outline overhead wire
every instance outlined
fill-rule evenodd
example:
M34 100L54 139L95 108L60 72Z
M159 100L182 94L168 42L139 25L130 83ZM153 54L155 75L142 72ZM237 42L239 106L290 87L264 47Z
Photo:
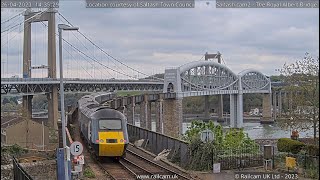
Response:
M76 50L78 51L85 56L101 65L102 66L115 72L125 76L136 79L137 78L134 78L134 77L124 73L122 73L107 66L99 62L98 60L94 59L86 54L86 53L83 52L73 45L67 41L63 38L62 39L63 41L68 44ZM60 36L56 33L55 32L56 36ZM46 27L48 25L46 25L43 23Z
M89 50L80 39L76 36L74 32L72 31L73 36L77 39L84 48L89 51ZM62 22L62 20L58 15L58 17ZM66 19L65 20L70 24ZM107 72L112 76L108 71ZM95 67L94 65L93 67ZM124 73L125 73L125 72L124 71Z
M6 43L1 45L1 48L5 45L9 43L9 41L10 41L14 38L20 33L21 33L21 30L16 34ZM29 18L24 21L24 22L34 17L34 16L39 15L47 11L46 9L45 11L38 13ZM23 29L24 31L27 27L31 26L31 23L28 23L27 26L26 25ZM21 23L19 24L21 25L23 22Z
M23 12L21 12L17 14L12 17L11 17L8 19L1 22L1 25L12 20L13 19L19 16L25 12L24 10Z
M63 38L62 39L64 41L69 43L67 43L70 47L74 48L70 43ZM87 61L87 59L82 56L83 58L92 65L93 64L89 61ZM42 22L41 22L45 27L49 27L47 25ZM58 37L60 36L56 33L55 32L56 37ZM110 72L108 71L106 72L108 72L110 76L112 76ZM100 69L97 70L102 71ZM91 77L93 76L91 75L90 75ZM81 67L84 69L82 66ZM86 69L85 71L87 71Z
M14 20L10 23L9 23L6 25L0 25L2 26L1 29L5 29L7 30L3 30L3 32L1 33L5 34L0 36L2 37L6 34L4 32L12 32L16 29L20 27L19 25L18 27L16 23L21 21L21 17L20 19L21 15L20 17ZM11 26L16 26L12 28L7 28Z
M81 35L87 40L95 46L101 51L108 56L114 60L118 62L124 66L138 73L139 74L141 74L147 76L147 77L151 75L149 75L133 68L125 64L108 53L101 48L97 45L90 39L81 32L78 30L77 32ZM68 23L72 26L73 26L72 23L71 23L59 12L57 13ZM153 77L156 79L163 80L162 78Z
M20 23L8 28L5 30L1 31L1 33L8 31L13 28L20 25L25 22L26 22L35 17L42 14L47 11L48 11L48 9L44 11L42 11L40 12L35 14L29 18L24 20L24 21Z
M89 50L80 39L76 36L74 32L72 32L72 33L81 44L88 50ZM116 67L116 68L120 70L124 73L126 73L123 69L119 67L116 63L112 61L113 63ZM64 16L59 13L58 13L66 22L72 26L74 26L65 18L64 17ZM84 37L92 44L96 47L98 46L96 45L90 40L88 39L90 38L86 38L85 35L82 34L83 38ZM58 18L62 21L60 17L58 15ZM98 47L101 52L103 52L100 50L102 49ZM79 30L78 32L81 34L81 33ZM109 60L109 57L108 58Z

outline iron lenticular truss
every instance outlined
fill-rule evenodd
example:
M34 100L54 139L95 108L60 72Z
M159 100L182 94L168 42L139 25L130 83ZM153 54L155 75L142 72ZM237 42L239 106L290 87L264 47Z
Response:
M189 63L185 65L180 67L181 87L181 91L194 91L213 90L211 91L218 90L238 90L238 78L236 74L232 72L229 68L218 63L210 61L197 61L195 62Z

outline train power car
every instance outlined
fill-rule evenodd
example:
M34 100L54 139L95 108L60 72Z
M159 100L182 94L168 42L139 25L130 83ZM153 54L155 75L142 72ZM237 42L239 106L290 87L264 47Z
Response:
M80 127L80 135L87 145L89 150L98 158L107 157L114 157L118 159L121 157L125 156L125 151L129 142L128 137L126 122L127 121L125 115L118 111L101 104L113 98L115 94L109 93L105 93L101 94L86 95L79 99L78 104L78 119Z

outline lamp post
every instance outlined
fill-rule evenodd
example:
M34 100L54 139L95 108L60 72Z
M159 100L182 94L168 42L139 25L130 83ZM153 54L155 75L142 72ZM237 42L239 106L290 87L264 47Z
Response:
M62 130L63 145L64 151L64 167L65 171L64 176L65 174L65 179L67 180L69 179L68 172L68 162L66 156L66 147L67 149L66 140L66 126L65 117L64 98L64 93L63 74L62 53L62 31L64 30L69 31L73 30L75 31L79 29L78 27L71 27L67 25L63 24L58 24L59 40L59 57L60 75L60 90L61 108L61 112Z

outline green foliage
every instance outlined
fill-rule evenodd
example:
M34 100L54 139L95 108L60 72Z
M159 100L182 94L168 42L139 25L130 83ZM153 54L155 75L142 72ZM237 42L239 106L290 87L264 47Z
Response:
M204 101L204 97L200 96L198 97L192 97L184 98L183 101L183 109L184 113L190 114L195 113L195 114L199 114L204 112L204 105L205 105ZM258 108L262 107L262 98L261 94L244 94L243 101L243 107L245 112L249 112L251 108ZM209 109L211 113L217 113L218 106L218 96L210 96L209 99ZM230 106L230 100L229 96L224 96L223 99L223 106L224 112L229 112Z
M306 148L304 148L308 155L317 156L319 156L319 146L317 146L312 144L308 144L304 147Z
M319 179L319 168L318 168L314 166L311 168L306 169L306 173L305 171L306 174L306 177L313 179Z
M142 94L142 92L140 91L121 91L116 93L118 97L119 96L133 96Z
M299 153L302 149L303 148L305 147L305 144L299 141L293 140L289 138L280 138L277 143L278 150L281 152L290 152L294 154L295 154Z
M236 154L253 153L257 153L259 150L259 145L255 141L250 139L247 134L244 133L243 129L231 129L223 134L223 129L221 125L216 125L211 121L205 123L197 121L193 121L183 137L186 141L190 142L189 147L189 155L192 157L189 159L189 163L186 168L197 170L209 170L212 166L212 162L220 158L227 158ZM209 129L214 133L215 139L213 142L203 143L200 139L200 132L206 129Z
M256 108L262 107L262 96L259 94L244 94L243 97L243 108L244 112L250 112L251 109Z
M185 140L189 142L191 142L195 137L199 137L201 131L208 129L212 131L214 135L215 139L215 147L218 149L229 148L233 149L234 148L238 148L251 147L257 145L254 141L249 138L247 134L244 133L243 129L237 130L239 129L231 129L224 134L223 129L221 125L215 125L211 120L207 123L202 122L198 121L192 121L191 125L186 132L183 138Z
M95 174L94 173L91 169L90 167L86 167L83 174L84 174L85 177L90 178L95 178Z
M3 153L7 153L14 156L19 156L28 152L28 150L24 149L18 145L16 144L15 144L11 146L7 146L1 147L1 152Z

